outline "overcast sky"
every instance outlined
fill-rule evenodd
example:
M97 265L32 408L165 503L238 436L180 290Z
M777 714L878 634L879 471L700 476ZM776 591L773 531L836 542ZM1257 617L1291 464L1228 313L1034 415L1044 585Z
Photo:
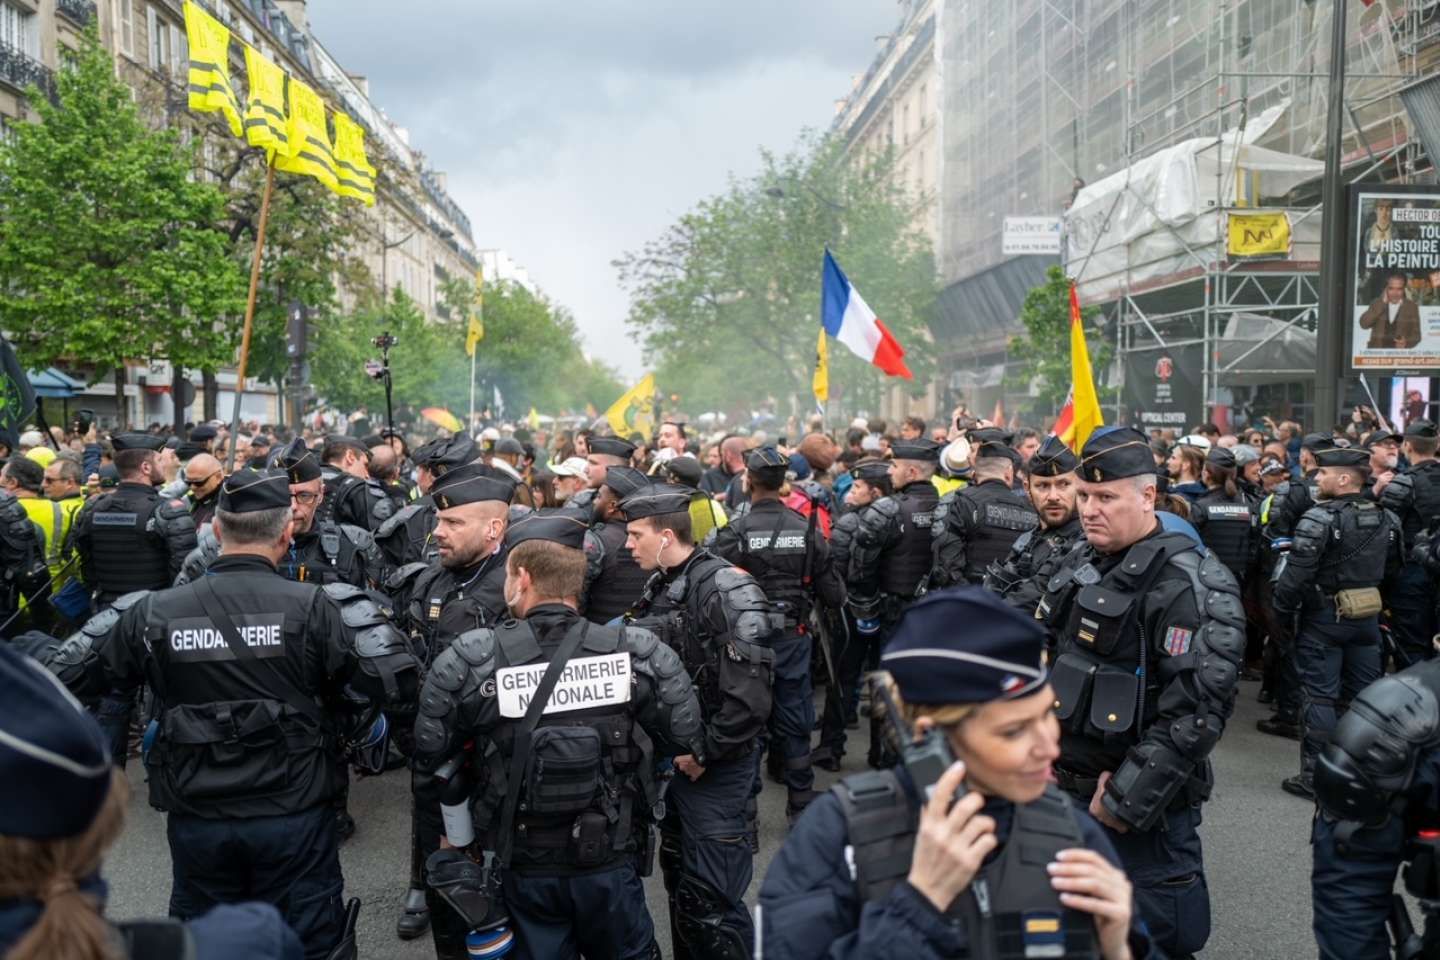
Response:
M504 248L551 297L573 310L591 352L634 376L644 365L625 325L627 301L610 263L626 251L639 248L703 197L724 189L727 173L750 174L758 165L758 146L787 150L804 127L826 127L853 74L864 72L876 49L875 35L891 32L900 17L896 0L701 0L697 3L626 0L586 3L541 0L309 0L310 18L318 39L348 71L369 76L371 96L449 178L449 190L471 219L478 248Z

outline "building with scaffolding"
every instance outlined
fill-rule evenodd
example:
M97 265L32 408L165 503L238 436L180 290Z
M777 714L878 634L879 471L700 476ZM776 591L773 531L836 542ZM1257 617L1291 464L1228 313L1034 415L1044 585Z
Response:
M1159 379L1182 374L1195 382L1199 402L1174 417L1243 415L1248 406L1304 417L1311 392L1318 285L1319 188L1326 119L1331 5L1283 0L1014 0L1000 3L948 0L942 5L937 38L944 96L940 263L945 288L936 325L954 370L950 386L981 411L1003 395L1013 406L1026 396L1004 373L1017 365L1006 349L1025 290L1043 280L1047 258L1001 256L1001 230L1005 216L1065 214L1064 265L1085 303L1101 307L1118 360L1107 376L1132 410ZM1432 0L1385 0L1348 11L1346 177L1410 181L1429 174L1430 164L1410 133L1396 91L1433 68L1440 49L1440 6ZM1260 259L1237 256L1227 241L1231 219L1256 212L1282 215L1291 232L1285 250Z

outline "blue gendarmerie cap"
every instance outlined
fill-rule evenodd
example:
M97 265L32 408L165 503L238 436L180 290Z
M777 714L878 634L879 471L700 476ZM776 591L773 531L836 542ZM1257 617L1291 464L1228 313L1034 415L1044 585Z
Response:
M628 441L617 437L591 437L588 441L588 448L590 453L617 457L627 461L634 455L636 446Z
M1019 467L1022 463L1019 453L1007 444L999 441L986 441L975 447L972 456L972 462L984 459L1002 459L1009 460L1014 466Z
M790 460L773 445L765 445L757 448L750 452L746 458L746 470L761 473L768 471L779 471L782 475L790 466Z
M633 520L688 511L694 490L674 484L653 483L623 498L619 506L627 520Z
M852 478L872 483L876 481L888 479L890 475L890 465L888 461L877 459L871 459L858 462L849 470Z
M546 513L532 512L509 524L505 537L508 546L512 547L525 541L538 540L553 542L569 548L583 551L585 535L589 527L584 520L572 513Z
M1082 448L1080 460L1080 475L1083 480L1093 482L1105 482L1135 476L1154 475L1157 471L1149 440L1139 431L1128 426L1097 427Z
M319 458L316 452L308 447L302 438L297 437L281 449L275 460L276 467L285 471L290 483L297 484L323 478Z
M1364 448L1370 448L1378 444L1386 442L1394 442L1398 443L1402 437L1384 428L1378 428L1368 434L1363 444Z
M634 468L619 466L608 466L601 486L609 487L620 500L650 485L652 481L642 472Z
M1224 469L1237 469L1237 460L1232 451L1223 447L1215 446L1206 454L1206 462L1211 466Z
M1404 429L1404 438L1435 439L1440 436L1440 430L1434 422L1422 418L1411 421Z
M1333 447L1315 451L1314 455L1317 465L1321 467L1347 467L1364 469L1368 470L1370 465L1370 454L1365 448L1347 448Z
M1009 446L1013 441L1014 433L998 427L983 427L967 431L967 438L976 446L987 443L999 443Z
M480 452L473 440L463 432L449 437L432 440L415 449L412 454L412 459L415 464L426 468L438 477L449 470L475 461Z
M202 424L192 429L189 434L189 440L195 442L200 443L217 439L218 433L215 427L208 424Z
M0 645L0 748L0 780L7 785L0 792L0 835L36 839L71 837L85 832L97 816L110 790L112 765L105 738L98 724L55 677L33 660Z
M159 451L165 447L165 438L154 434L134 432L117 434L112 439L113 449L117 451L132 450L142 450Z
M906 610L881 654L881 667L891 674L905 703L920 705L978 704L1003 699L1014 699L1037 691L1048 679L1043 660L1045 632L1035 621L982 587L967 586L931 592Z
M1313 452L1321 449L1336 446L1333 434L1316 432L1305 435L1302 439L1301 445L1302 449L1309 449Z
M900 440L892 442L891 451L894 459L927 462L938 462L942 445L921 437L913 440Z
M442 510L477 502L494 501L509 503L513 496L515 488L514 481L479 463L471 463L449 470L436 480L429 492L438 509Z
M1073 472L1078 468L1079 460L1066 444L1058 436L1050 435L1044 441L1039 448L1032 456L1027 466L1027 471L1031 476L1054 477Z
M217 508L227 513L243 513L288 507L291 503L288 475L281 470L270 470L258 471L248 467L237 470L223 481L218 497Z

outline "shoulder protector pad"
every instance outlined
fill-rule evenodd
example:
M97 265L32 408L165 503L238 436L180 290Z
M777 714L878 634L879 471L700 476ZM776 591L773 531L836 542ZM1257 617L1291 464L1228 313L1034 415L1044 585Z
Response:
M461 659L474 667L494 659L496 640L494 631L488 628L479 628L461 633L452 643L452 648Z
M1012 554L1020 554L1029 549L1039 529L1038 527L1024 531L1012 544Z
M429 506L419 502L407 504L388 518L376 529L374 536L378 539L384 539L394 534L396 530L404 526L413 517Z
M162 521L174 521L182 518L190 521L193 527L193 519L183 500L161 498L155 508L154 515Z
M146 590L142 590L125 594L115 600L111 607L112 611L124 612L149 595L152 591Z
M891 496L884 496L873 502L865 513L889 520L897 517L900 513L900 505L898 500ZM862 523L866 515L862 514Z
M343 535L354 544L361 553L367 550L375 543L374 535L369 531L357 526L348 524L340 524L340 529Z
M649 658L657 647L660 646L658 636L648 629L631 624L622 627L624 644L632 655L642 659Z
M1349 711L1340 719L1329 743L1316 765L1315 784L1319 805L1328 813L1339 818L1380 824L1390 815L1390 804L1395 794L1408 788L1421 752L1436 745L1440 723L1440 706L1432 689L1408 670L1378 679L1356 696Z
M357 597L366 596L362 590L349 584L341 583L336 583L322 587L325 593L338 603L343 604Z
M334 583L322 588L327 595L338 604L345 625L353 629L387 623L388 619L379 605L368 594L356 587L343 583Z
M401 567L394 571L386 581L385 586L388 591L393 592L407 588L419 575L429 568L428 564L421 562L412 562Z
M767 602L763 592L752 576L739 568L728 565L716 571L714 579L715 584L727 606L734 610L744 610L751 609L768 610Z
M358 630L355 636L355 651L363 659L372 660L395 655L409 655L409 648L403 635L390 623L383 620Z
M1414 494L1414 477L1408 473L1401 473L1394 477L1382 492L1379 501L1383 506L1394 511L1401 512L1412 502Z

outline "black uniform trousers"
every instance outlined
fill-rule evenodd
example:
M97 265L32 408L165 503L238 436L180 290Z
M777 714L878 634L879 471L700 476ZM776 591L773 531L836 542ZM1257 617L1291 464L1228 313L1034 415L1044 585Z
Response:
M563 876L541 876L506 872L503 882L505 900L515 935L514 960L617 960L648 960L653 956L654 926L646 902L643 884L631 860L620 865L582 874Z
M210 819L173 813L168 816L167 831L172 860L173 881L169 915L186 921L220 904L257 900L273 904L303 942L306 960L324 960L339 942L344 927L343 884L333 812L324 804L298 813L254 818Z
M814 779L811 758L811 738L815 722L811 665L812 640L808 634L791 634L771 645L774 652L772 710L767 724L770 754L783 760L783 778L790 796L792 810L802 807L808 802ZM758 796L761 785L759 770L760 751L756 750L756 776L752 792Z
M1211 921L1208 885L1204 872L1202 847L1198 831L1202 818L1200 805L1176 805L1165 812L1161 820L1151 830L1119 832L1100 824L1119 855L1123 867L1133 886L1136 904L1155 945L1168 957L1180 960L1202 949L1209 937ZM1067 793L1077 808L1088 811L1092 795L1083 797Z
M1341 825L1318 814L1312 825L1312 870L1313 928L1321 960L1390 960L1392 955L1386 926L1397 872L1401 863L1406 840L1403 817L1392 816L1383 827L1356 829L1349 837L1341 854L1336 832Z
M1296 660L1295 639L1292 619L1276 612L1273 600L1274 584L1264 577L1257 587L1267 635L1265 651L1267 683L1273 695L1276 716L1286 722L1299 724L1300 719L1302 685Z
M871 638L860 636L854 617L847 610L843 613L845 630L844 634L832 633L834 664L838 689L828 690L821 721L819 751L838 760L843 757L847 738L846 730L849 724L858 723L859 682L864 669Z
M430 917L430 929L437 960L469 960L465 940L468 928L453 908L425 882L424 864L430 855L439 849L441 836L445 833L440 804L440 787L432 775L412 773L411 835L412 845L411 887L423 888Z
M1385 585L1385 603L1389 613L1388 622L1393 643L1397 670L1434 657L1433 638L1437 629L1435 591L1431 576L1421 564L1407 563Z
M1301 746L1301 774L1307 779L1311 777L1319 754L1330 740L1342 706L1381 675L1380 633L1377 615L1357 620L1337 620L1334 605L1328 602L1303 614L1296 650L1297 662L1303 683L1303 732Z
M676 890L682 873L698 878L716 890L726 900L720 924L736 933L743 944L753 943L753 921L742 900L753 876L753 861L747 839L748 824L746 812L755 774L755 760L749 751L744 756L712 762L696 781L677 770L666 795L667 812L662 824L660 861L665 888L670 898L670 922L672 934L672 956L677 960L703 960L685 947L677 928Z

